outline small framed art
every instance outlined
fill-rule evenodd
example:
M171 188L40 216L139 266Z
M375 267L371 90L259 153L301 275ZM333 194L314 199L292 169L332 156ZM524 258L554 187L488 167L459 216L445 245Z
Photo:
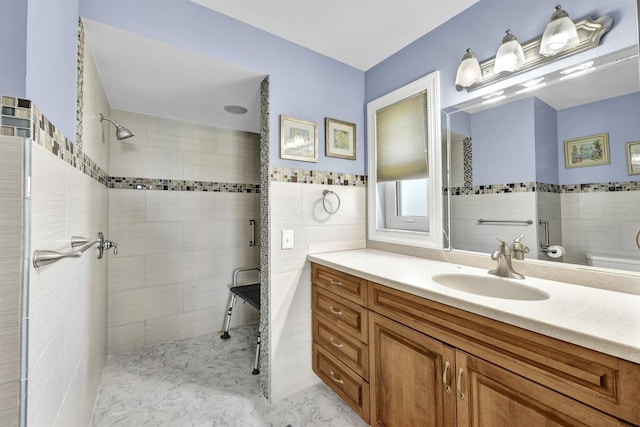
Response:
M628 172L629 175L640 175L640 141L636 142L630 142L626 144L626 149Z
M572 168L610 164L610 158L608 133L594 135L564 140L565 158L565 164L566 168Z
M325 122L326 148L326 156L352 160L356 159L356 124L326 117Z
M284 115L281 115L281 144L280 157L286 159L310 162L318 162L318 146L317 123L310 121L295 118Z

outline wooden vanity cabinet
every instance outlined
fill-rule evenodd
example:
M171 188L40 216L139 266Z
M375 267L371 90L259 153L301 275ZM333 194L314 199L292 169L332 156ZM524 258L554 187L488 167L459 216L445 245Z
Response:
M363 338L338 322L323 325L326 316L316 304L316 295L326 291L314 282L314 369L316 373L316 355L328 351L340 366L366 383L367 403L357 406L362 417L373 426L482 427L588 426L599 427L640 425L640 365L561 341L372 282L367 282L367 301L360 319L367 322L367 347L360 347L360 351L368 348L368 382L366 372L347 366L344 355L334 352L327 334L335 331L334 341L342 333L356 342L365 343ZM319 374L328 385L335 389L335 380ZM370 413L366 413L365 406L370 406ZM316 318L321 319L317 329Z
M370 396L369 385L368 311L366 307L367 299L367 282L359 278L314 264L312 264L312 275L313 371L368 423L370 414L369 401Z

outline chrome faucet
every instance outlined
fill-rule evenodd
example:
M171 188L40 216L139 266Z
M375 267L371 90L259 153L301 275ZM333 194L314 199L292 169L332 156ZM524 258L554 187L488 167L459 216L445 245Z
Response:
M520 260L524 260L524 255L530 252L530 248L521 243L521 241L524 237L524 234L522 234L514 240L511 246L513 259Z
M511 262L512 251L510 247L506 242L499 238L496 238L500 244L498 250L492 253L491 258L497 261L497 265L495 269L489 271L489 273L501 277L521 279L525 279L523 275L514 271Z

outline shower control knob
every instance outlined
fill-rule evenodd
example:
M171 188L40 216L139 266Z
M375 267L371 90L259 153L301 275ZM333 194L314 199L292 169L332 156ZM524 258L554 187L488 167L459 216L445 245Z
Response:
M114 255L117 255L117 243L109 240L104 240L103 247L104 250L108 250L112 248L113 248L114 252Z

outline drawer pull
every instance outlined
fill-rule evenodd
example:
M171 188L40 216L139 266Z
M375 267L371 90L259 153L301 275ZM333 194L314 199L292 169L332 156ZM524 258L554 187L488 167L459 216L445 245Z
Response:
M334 381L339 384L344 384L344 381L342 379L336 378L334 372L332 371L330 371L330 375L333 381Z
M448 382L448 372L450 368L450 364L447 360L445 367L442 380L444 385L445 390L447 394L451 394L451 387Z
M461 400L465 400L465 395L462 390L462 377L464 372L464 368L460 368L458 374L456 386L459 399Z
M333 337L330 337L329 339L332 345L336 346L334 347L342 348L343 346L344 345L340 343L335 341Z
M332 313L337 315L341 315L343 314L341 310L337 309L336 309L332 306L330 306L329 309Z
M330 284L340 286L344 286L344 284L340 281L335 281L331 278L329 278L329 280Z

